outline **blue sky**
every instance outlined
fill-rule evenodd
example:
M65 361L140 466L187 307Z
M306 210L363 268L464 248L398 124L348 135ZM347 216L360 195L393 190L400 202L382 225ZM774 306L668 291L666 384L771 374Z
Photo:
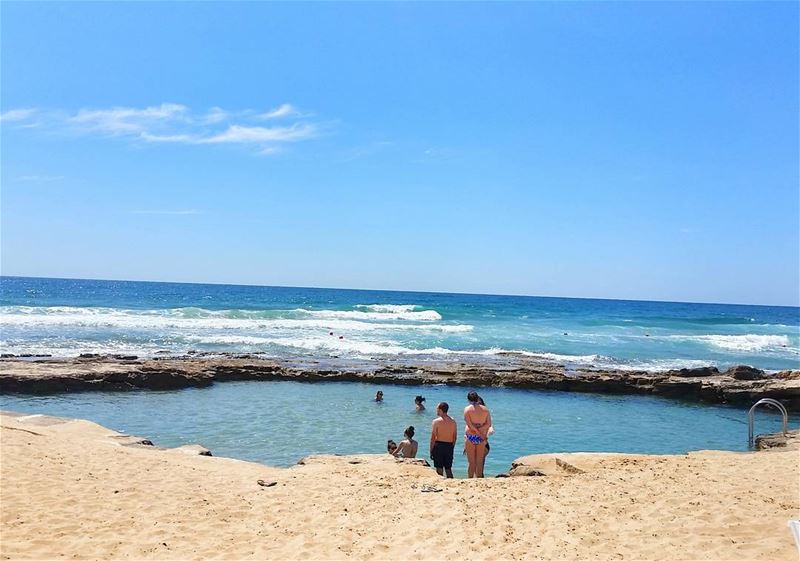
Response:
M798 3L518 3L514 4L32 3L1 3L2 273L15 275L368 288L797 305L800 298L800 200L798 148Z

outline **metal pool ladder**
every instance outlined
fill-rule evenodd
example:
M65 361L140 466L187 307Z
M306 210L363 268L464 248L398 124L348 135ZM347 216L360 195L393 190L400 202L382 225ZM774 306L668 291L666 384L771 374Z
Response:
M787 435L787 430L788 416L786 408L777 400L770 398L763 398L754 404L748 411L748 445L751 449L754 445L754 417L755 409L760 405L769 405L779 410L782 415L782 429L784 436Z

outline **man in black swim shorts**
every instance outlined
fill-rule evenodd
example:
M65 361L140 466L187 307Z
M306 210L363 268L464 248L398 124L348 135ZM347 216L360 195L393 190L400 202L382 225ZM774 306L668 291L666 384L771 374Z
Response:
M445 402L440 402L437 407L437 412L438 418L432 422L432 427L430 445L430 456L439 475L446 475L447 478L453 478L452 470L453 456L454 448L457 436L457 426L455 420L448 415L449 405Z

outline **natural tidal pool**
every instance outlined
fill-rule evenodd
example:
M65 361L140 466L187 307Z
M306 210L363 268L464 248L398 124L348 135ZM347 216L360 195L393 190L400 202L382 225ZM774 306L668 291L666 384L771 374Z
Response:
M309 454L348 454L385 452L387 439L402 440L404 428L413 424L420 447L419 457L427 457L431 423L438 401L446 401L463 434L463 410L469 388L446 386L401 386L338 382L317 383L251 381L218 383L208 388L167 391L93 392L41 396L27 395L0 395L0 409L87 419L121 432L149 438L158 446L170 447L199 442L217 455L281 466L289 466ZM616 396L499 388L478 389L492 412L495 430L486 464L487 476L506 471L514 459L527 454L574 451L594 451L640 453L682 453L698 449L747 450L747 409L684 402L644 396ZM780 431L780 416L767 409L756 413L756 434ZM463 475L467 464L459 441L454 466L455 473ZM419 394L426 397L427 411L415 413L412 400ZM385 393L383 404L372 401L378 388ZM800 427L800 415L789 417L790 428Z

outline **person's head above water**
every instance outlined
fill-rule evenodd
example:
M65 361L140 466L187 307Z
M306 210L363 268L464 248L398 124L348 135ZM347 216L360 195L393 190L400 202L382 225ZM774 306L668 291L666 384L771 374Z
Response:
M408 426L404 432L404 436L405 436L410 439L412 439L415 433L415 430L413 426Z
M440 402L437 406L437 413L441 413L446 415L448 413L449 407L448 403L444 402Z
M383 399L383 392L381 391L377 391L375 399L377 401L382 401Z
M476 391L472 391L467 394L467 400L471 403L476 404L474 403L479 403L480 398Z
M424 402L425 400L424 396L418 395L415 398L415 403L420 404Z

